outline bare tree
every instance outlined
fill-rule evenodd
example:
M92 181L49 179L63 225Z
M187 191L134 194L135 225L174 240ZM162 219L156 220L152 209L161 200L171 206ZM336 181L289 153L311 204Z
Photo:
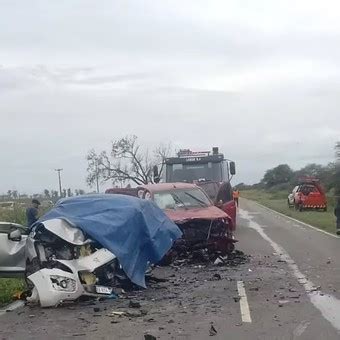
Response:
M94 150L89 151L87 157L88 165L87 172L88 170L87 182L91 187L100 180L103 182L110 181L115 184L119 184L123 187L126 182L132 182L139 185L157 182L163 172L164 160L170 153L170 146L161 146L157 148L150 153L148 149L142 149L138 143L136 136L128 136L112 142L111 149L109 153L105 151L98 153ZM159 169L158 175L155 166Z

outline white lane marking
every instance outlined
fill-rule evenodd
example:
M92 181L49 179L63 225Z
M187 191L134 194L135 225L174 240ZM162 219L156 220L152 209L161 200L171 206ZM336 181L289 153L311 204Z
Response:
M25 303L21 300L16 300L18 301L15 301L1 309L0 310L0 316L1 316L7 312L10 311L12 311L18 308L23 307Z
M257 231L261 236L265 240L269 243L274 250L279 256L281 260L285 261L298 281L304 288L311 302L321 313L325 319L329 321L336 330L340 331L340 300L331 295L326 295L319 291L312 281L308 280L306 276L300 271L298 267L290 256L285 249L275 242L266 234L261 226L253 220L250 214L246 211L240 209L239 216L249 222L249 227Z
M238 292L240 299L240 307L242 322L247 323L251 323L252 321L250 313L249 306L245 289L243 281L237 281L237 286Z
M332 237L336 238L340 238L340 237L336 235L326 231L313 226L304 222L298 220L286 215L276 211L261 204L257 202L253 201L252 202L269 211L273 213L281 216L295 222L304 226L306 226L314 230L325 234ZM251 214L253 214L252 212Z
M293 334L294 339L299 337L304 333L308 326L309 326L310 322L306 321L303 321L294 329Z

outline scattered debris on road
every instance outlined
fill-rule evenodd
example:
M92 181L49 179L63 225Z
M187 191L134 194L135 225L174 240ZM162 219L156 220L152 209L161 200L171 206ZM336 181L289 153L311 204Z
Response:
M240 296L235 296L234 298L233 296L234 302L239 302L241 298Z
M280 307L282 307L286 304L290 302L287 300L279 300L278 305Z
M141 308L141 304L139 302L130 300L129 305L130 308Z
M215 336L217 333L217 331L213 324L212 324L209 331L209 336Z

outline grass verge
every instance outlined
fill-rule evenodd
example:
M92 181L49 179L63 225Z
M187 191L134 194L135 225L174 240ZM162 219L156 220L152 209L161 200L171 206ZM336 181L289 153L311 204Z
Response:
M12 301L13 301L13 297L16 293L21 291L25 289L26 285L25 286L25 281L22 279L17 279L13 278L9 279L1 278L0 281L0 306L8 303Z
M241 196L248 199L256 201L261 204L267 207L293 218L306 223L323 230L333 233L335 233L335 217L333 212L334 210L334 202L333 198L329 197L328 200L328 212L318 211L305 211L301 212L297 211L293 208L289 208L287 202L288 193L279 191L280 192L270 192L262 190L245 190L247 191L242 191Z

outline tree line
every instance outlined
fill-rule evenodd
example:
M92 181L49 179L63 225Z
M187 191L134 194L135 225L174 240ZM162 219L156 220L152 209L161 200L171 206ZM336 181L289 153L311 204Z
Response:
M61 198L60 195L59 191L55 190L43 189L45 190L41 193L37 193L32 195L22 194L20 193L16 190L8 190L6 194L1 195L1 199L12 200L32 198L36 198L52 200L56 200L60 198ZM62 189L62 197L69 197L83 195L86 193L85 190L81 189L77 189L73 190L70 188L66 189Z

